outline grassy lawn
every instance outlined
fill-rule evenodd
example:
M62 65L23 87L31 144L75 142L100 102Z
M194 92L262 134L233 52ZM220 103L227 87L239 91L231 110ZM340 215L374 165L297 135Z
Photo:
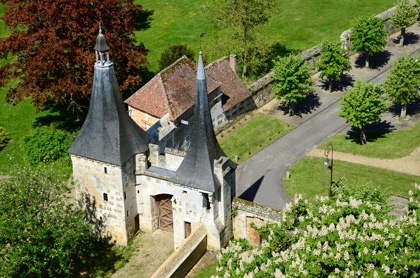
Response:
M357 17L364 15L373 16L386 10L395 4L395 0L317 0L281 0L278 12L274 14L270 21L264 28L262 35L269 36L276 41L290 49L305 50L325 40L338 39L343 31L350 28ZM203 45L212 40L215 33L211 28L208 20L203 14L201 7L206 2L194 0L160 1L146 0L134 0L136 4L142 6L146 14L151 14L150 28L141 30L137 28L136 36L138 41L143 42L150 51L148 56L151 66L150 70L156 72L158 68L157 62L162 52L168 45L181 43L186 44L193 48L198 56L199 44L199 33L207 33L202 41Z
M287 123L280 120L264 114L263 114L243 126L226 138L219 142L221 147L229 158L234 161L235 155L239 155L239 161L245 160L251 155L257 152L274 140L288 131L293 128L293 125Z
M420 176L409 175L388 170L351 163L337 160L334 160L334 164L333 181L338 181L342 176L348 180L349 186L353 186L370 182L380 187L386 193L390 193L408 196L408 191L414 187L414 184L420 182ZM330 180L330 170L323 165L324 158L305 157L292 166L289 170L290 174L290 180L284 180L284 186L287 193L292 197L296 194L302 194L305 199L313 200L317 194L319 196L323 195L327 197Z
M215 276L217 275L216 266L217 268L217 263L210 265L204 268L200 273L195 276L195 278L208 278L214 275Z
M335 136L327 142L319 147L319 149L324 149L329 142L334 145L334 150L344 152L366 156L381 158L397 158L409 155L420 143L420 122L410 129L393 131L388 133L367 133L367 144L363 145L359 145L359 135L339 135Z

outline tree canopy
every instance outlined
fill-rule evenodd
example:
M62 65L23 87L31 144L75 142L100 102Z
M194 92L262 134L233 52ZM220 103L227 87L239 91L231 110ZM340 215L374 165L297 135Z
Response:
M172 45L165 49L162 53L159 62L159 69L162 70L173 63L174 62L178 59L185 55L187 57L191 60L194 61L194 57L195 53L194 52L191 48L184 44L175 44L177 45Z
M85 102L91 90L93 79L93 68L95 61L94 48L100 22L110 48L111 58L114 64L121 91L125 92L142 81L140 74L142 70L147 64L145 56L147 52L143 44L136 42L134 33L136 22L133 16L141 12L141 8L134 5L131 0L83 0L79 1L63 0L45 0L21 1L5 0L5 14L2 18L5 22L6 27L12 31L11 36L0 39L0 58L11 58L1 67L0 76L2 85L11 78L19 78L19 85L8 93L7 97L8 101L18 102L27 97L31 97L35 106L40 107L45 107L55 103L59 103L72 108L80 114L83 110Z
M369 55L376 53L382 52L386 44L387 31L384 28L384 20L377 17L363 17L358 19L355 25L351 31L350 40L353 44L351 49L357 52L362 52L365 56L366 67L369 67Z
M66 197L70 191L68 185L68 173L56 164L18 167L9 176L0 179L0 277L62 277L69 276L79 266L85 263L92 253L97 237L93 233L93 228L84 221L85 212L75 210Z
M416 57L410 56L402 56L393 61L391 65L391 68L388 73L387 78L383 84L383 87L389 98L393 101L401 104L401 112L400 117L405 119L406 115L406 109L407 105L415 101L419 98L420 78L420 63Z
M320 72L320 76L321 80L326 75L329 85L329 89L331 93L332 87L332 81L341 81L341 76L345 71L350 71L352 67L350 63L349 58L344 49L342 49L340 42L327 42L322 42L321 49L321 57L317 63L317 67Z
M416 22L419 14L418 10L410 3L410 0L399 0L396 8L392 14L390 18L391 24L395 27L401 30L400 43L399 41L400 46L404 46L404 40L405 30Z
M218 38L219 41L223 44L232 44L233 41L240 42L242 51L238 55L243 64L242 78L247 75L250 48L258 48L261 44L255 41L256 39L256 29L266 23L275 10L277 5L276 1L265 0L261 1L255 0L212 0L206 2L205 11L213 26L217 28L222 29L230 34L230 36L227 40Z
M337 114L342 117L352 126L360 129L360 141L362 145L366 143L365 127L370 124L380 120L382 112L387 108L386 100L381 96L382 92L381 88L373 83L374 82L368 83L363 79L355 82L353 89L343 93L343 98L339 103L341 106L341 111Z
M289 114L294 116L294 108L297 103L306 98L308 92L313 92L313 90L310 86L314 84L309 73L309 65L306 64L303 56L288 55L290 56L278 58L274 63L273 73L271 77L275 84L270 84L270 88L272 88L277 99L286 98L285 106L289 108Z
M398 221L393 216L388 214L391 208L387 200L379 192L379 188L367 185L357 187L357 191L363 191L357 194L351 191L335 191L334 198L319 197L312 204L298 196L281 211L277 223L267 224L259 228L254 225L255 229L260 233L262 241L261 246L251 246L245 239L235 240L218 255L217 277L241 277L245 278L276 277L417 277L420 270L420 231L417 227L420 223L420 187L417 185L409 192L410 196L407 209Z

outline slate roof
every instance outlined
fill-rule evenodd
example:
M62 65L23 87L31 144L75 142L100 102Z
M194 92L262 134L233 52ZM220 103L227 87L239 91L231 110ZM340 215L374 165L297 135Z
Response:
M129 117L121 97L120 91L112 63L110 63L105 66L99 66L95 65L94 74L94 78L89 109L87 117L78 135L68 150L69 153L112 164L121 166L131 157L135 154L142 153L148 150L148 142L152 137L143 130Z
M194 105L194 93L195 85L196 65L189 59L185 55L159 73L129 98L124 102L132 107L156 117L160 118L169 113L169 118L172 122ZM209 78L207 85L208 94L214 91L222 84Z
M200 54L197 75L194 114L192 118L191 129L191 141L185 157L183 161L171 181L175 183L181 184L202 190L208 192L215 192L216 188L213 174L214 170L214 160L218 159L222 156L226 156L220 147L216 139L214 132L210 113L210 109L207 94L207 88L201 51Z

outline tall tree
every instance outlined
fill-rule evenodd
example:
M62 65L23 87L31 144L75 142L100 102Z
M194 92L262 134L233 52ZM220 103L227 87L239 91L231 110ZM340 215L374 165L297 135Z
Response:
M242 57L243 65L242 78L247 75L249 48L250 41L255 39L254 29L265 24L273 13L277 4L276 1L264 0L209 0L205 7L206 12L213 25L217 28L230 30L232 35L230 40L241 41L242 51L241 55Z
M406 110L407 105L415 101L419 98L420 76L420 65L416 57L410 56L403 56L398 58L391 64L391 68L388 73L387 80L383 83L383 87L385 91L388 95L390 100L401 104L401 110L400 117L405 119L406 115Z
M143 44L137 44L134 33L136 22L133 15L141 13L141 8L134 5L131 0L36 0L26 1L6 0L2 3L6 5L5 14L2 18L12 33L9 37L0 39L0 58L12 58L0 68L1 86L11 78L19 78L19 85L8 93L7 97L9 101L18 102L27 97L31 97L35 106L39 108L59 103L74 109L79 115L83 115L85 101L90 93L93 79L93 66L95 62L95 58L93 49L98 32L98 26L102 22L102 29L111 48L111 55L117 75L121 91L125 92L142 81L140 74L142 70L147 64L145 56L147 52Z
M320 72L320 78L327 77L330 93L332 90L332 85L333 81L340 81L343 73L351 70L351 66L348 55L346 55L346 51L342 48L340 42L327 42L322 42L321 49L321 56L317 64L317 67Z
M342 117L352 126L360 129L360 142L362 145L366 143L365 129L367 125L380 120L382 112L387 108L387 105L384 98L381 96L382 92L380 86L376 86L373 82L368 83L363 79L361 80L357 80L354 85L354 89L348 91L343 93L343 99L339 103L341 106L341 111L337 114Z
M7 177L0 179L0 277L70 277L75 268L82 265L92 254L97 238L93 233L93 228L84 221L85 212L75 210L65 196L69 193L68 182L68 173L60 169L64 168L54 164L48 166L42 165L35 167L28 166L18 167Z
M369 68L369 56L375 53L382 52L386 44L387 31L384 28L384 22L382 19L375 17L363 17L358 19L355 25L352 29L352 32L349 39L353 44L351 48L357 52L361 52L365 57L365 66Z
M406 29L415 23L417 19L418 15L418 11L410 2L410 0L399 0L397 6L395 10L392 14L390 20L391 18L391 24L395 27L401 30L399 45L402 46L404 45L404 37Z
M285 106L289 108L289 115L293 117L295 105L302 100L306 98L308 92L313 92L313 89L309 87L314 84L309 73L309 65L306 64L303 56L298 56L290 55L286 57L278 58L277 60L273 61L275 65L273 69L273 73L271 77L275 83L269 86L274 90L276 99L286 98Z

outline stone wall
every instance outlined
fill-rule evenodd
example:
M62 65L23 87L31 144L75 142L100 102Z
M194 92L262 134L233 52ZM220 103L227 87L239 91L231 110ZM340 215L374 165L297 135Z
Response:
M202 257L206 251L207 243L207 232L203 224L196 227L189 237L185 239L179 247L159 268L152 276L152 278L185 277L189 271L198 261Z
M153 116L147 113L141 111L137 109L130 106L128 106L128 113L131 118L135 121L138 126L147 131L149 128L159 121L159 118Z
M281 211L270 208L260 205L241 199L237 198L233 198L232 205L232 209L235 214L232 221L233 231L233 237L236 239L240 238L244 238L249 240L251 244L259 244L260 239L258 233L251 227L251 223L253 223L258 227L268 223L278 223L281 218Z

